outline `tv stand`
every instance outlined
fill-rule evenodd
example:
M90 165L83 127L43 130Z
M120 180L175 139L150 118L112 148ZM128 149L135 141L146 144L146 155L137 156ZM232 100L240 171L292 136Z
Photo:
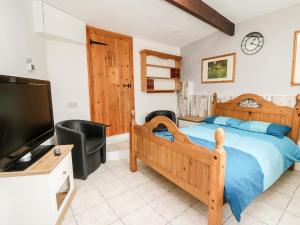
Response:
M0 206L1 218L1 224L10 225L22 224L23 225L56 225L61 224L64 216L68 209L75 194L71 151L73 147L72 145L63 145L52 148L45 154L33 163L27 168L23 170L12 171L8 172L0 172L0 196L1 202ZM54 153L54 148L59 148L61 153L58 157Z
M47 153L55 146L53 145L40 145L35 148L30 152L14 163L6 169L7 172L18 171L22 171L26 169L31 166L31 165L37 161ZM31 154L30 157L26 155Z

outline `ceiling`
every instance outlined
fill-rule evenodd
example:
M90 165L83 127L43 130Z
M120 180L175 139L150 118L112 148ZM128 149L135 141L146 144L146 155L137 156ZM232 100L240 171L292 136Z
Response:
M199 39L209 35L217 31L216 29L179 9L163 0L43 0L46 2L83 20L90 25L105 29L164 44L177 47L181 47ZM249 1L227 0L203 0L208 4L233 22L238 23L273 11L299 3L300 0L253 0Z

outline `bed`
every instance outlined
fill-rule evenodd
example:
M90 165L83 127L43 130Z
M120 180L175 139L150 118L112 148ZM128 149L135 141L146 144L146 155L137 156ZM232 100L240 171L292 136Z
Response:
M208 206L208 225L220 225L222 220L222 209L225 202L229 203L235 217L239 220L242 210L257 196L273 184L287 168L293 169L294 161L300 161L300 151L294 143L298 142L299 135L300 109L300 94L296 98L296 104L294 108L276 105L255 94L245 94L223 103L217 101L217 95L214 93L212 104L212 116L232 117L246 121L254 120L286 125L292 129L287 136L281 139L265 134L257 134L253 132L245 131L214 124L202 123L194 127L179 130L173 122L165 117L157 117L142 125L135 125L134 112L132 116L130 142L130 170L133 172L137 171L137 159L139 159L168 179L204 203ZM168 129L169 134L153 133L153 129L160 124L164 124ZM224 129L226 138L224 139Z

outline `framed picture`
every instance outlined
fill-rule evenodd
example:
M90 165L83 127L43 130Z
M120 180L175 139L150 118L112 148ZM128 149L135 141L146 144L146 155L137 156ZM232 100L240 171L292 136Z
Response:
M300 85L300 30L294 33L294 41L293 58L292 71L292 75L291 84L294 85Z
M234 82L235 78L236 68L236 53L231 53L229 54L228 54L202 59L202 69L201 82L204 83L219 83Z

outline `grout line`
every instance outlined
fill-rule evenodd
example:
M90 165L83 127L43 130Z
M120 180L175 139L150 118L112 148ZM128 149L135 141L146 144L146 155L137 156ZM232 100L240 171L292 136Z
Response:
M121 219L117 214L115 211L108 202L108 201L104 196L98 189L95 185L96 184L92 183L93 186L97 191L103 198L105 202L115 215L118 219L115 221L113 223L117 221L119 219ZM119 194L112 198L110 199L112 199L126 192L123 192ZM109 171L114 172L109 168L107 166L108 170L111 170ZM125 184L126 186L128 185L126 184Z
M262 223L262 224L269 225L263 221L262 220L255 217L246 213L246 212L243 213L250 217Z
M295 195L295 194L297 191L300 185L298 183L298 187L297 185L296 188L291 197L290 198L290 199L281 216L279 219L278 223L276 224L279 225L285 213L290 213L288 212L287 211L287 210L289 206ZM291 214L295 216L295 215L291 213Z

